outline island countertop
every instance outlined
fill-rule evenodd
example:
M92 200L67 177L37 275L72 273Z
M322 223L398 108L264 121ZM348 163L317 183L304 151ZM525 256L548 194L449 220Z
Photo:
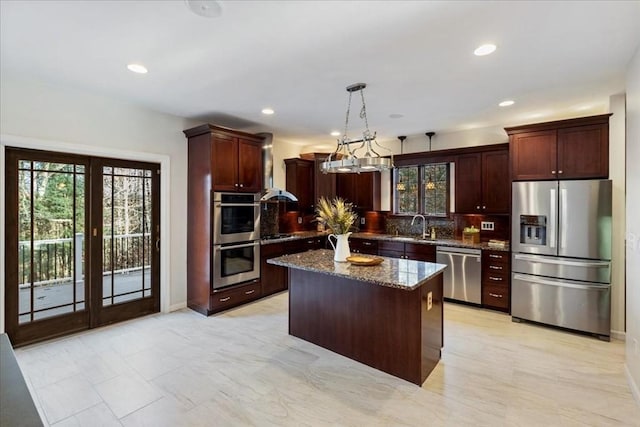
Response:
M332 250L320 249L295 254L287 255L267 260L268 263L294 269L323 273L330 275L352 279L388 287L403 289L408 291L416 289L443 271L447 266L440 264L413 260L382 257L384 261L380 264L375 266L356 266L347 262L341 263L333 261L334 252Z

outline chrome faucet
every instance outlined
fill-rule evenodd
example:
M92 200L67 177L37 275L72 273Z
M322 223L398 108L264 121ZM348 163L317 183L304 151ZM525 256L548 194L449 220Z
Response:
M422 218L422 239L427 239L426 226L427 221L424 215L418 214L416 215L414 215L412 219L411 224L413 226L416 219L417 218Z

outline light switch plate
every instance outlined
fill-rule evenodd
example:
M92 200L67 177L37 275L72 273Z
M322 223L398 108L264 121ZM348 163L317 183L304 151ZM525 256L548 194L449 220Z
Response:
M494 230L494 222L481 221L481 230Z
M361 225L365 225L366 222L365 217L361 217L360 219L360 223Z
M427 311L431 310L432 308L433 301L432 300L432 292L428 292L427 305Z
M302 224L303 220L303 218L301 217L297 217L298 224Z

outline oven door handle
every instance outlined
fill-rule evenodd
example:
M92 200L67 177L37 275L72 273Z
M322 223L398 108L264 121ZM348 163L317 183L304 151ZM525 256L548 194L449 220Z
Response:
M224 207L259 207L261 203L224 203L218 202L215 206L219 208Z
M238 245L227 246L215 245L215 250L218 251L226 250L231 249L237 249L242 248L259 246L261 242L255 242L253 243L244 244Z

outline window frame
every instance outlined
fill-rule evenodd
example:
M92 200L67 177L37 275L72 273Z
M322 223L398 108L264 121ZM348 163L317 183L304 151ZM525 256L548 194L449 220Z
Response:
M443 161L434 162L412 165L404 165L394 167L392 175L392 193L393 207L392 211L394 216L403 217L412 216L418 214L424 215L425 217L435 219L446 219L450 218L452 213L450 204L451 192L451 171L450 162ZM427 181L426 168L431 166L444 165L446 169L446 186L445 213L442 215L436 215L425 213L425 194L426 192L425 185ZM417 180L420 186L418 193L417 212L399 212L399 194L397 188L398 178L400 169L406 168L417 168Z

